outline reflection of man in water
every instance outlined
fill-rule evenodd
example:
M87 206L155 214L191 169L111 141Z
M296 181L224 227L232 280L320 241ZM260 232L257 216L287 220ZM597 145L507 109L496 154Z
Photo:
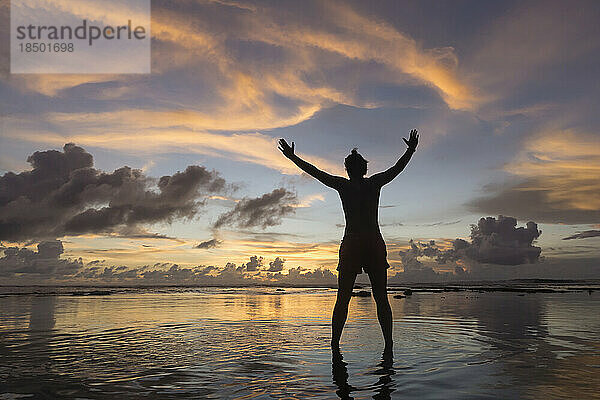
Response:
M303 160L294 153L294 142L291 146L282 138L279 143L282 153L303 170L324 184L338 191L341 199L346 221L345 233L339 250L338 279L338 292L332 320L332 349L338 350L340 337L347 317L348 307L356 277L363 269L368 274L377 306L377 313L385 341L385 353L392 353L392 315L387 296L387 268L389 268L385 243L380 232L378 222L378 206L381 187L393 180L406 166L416 149L419 137L416 130L411 130L409 139L403 139L408 147L406 151L396 164L387 170L366 178L367 162L355 149L345 160L345 167L350 179L331 175Z

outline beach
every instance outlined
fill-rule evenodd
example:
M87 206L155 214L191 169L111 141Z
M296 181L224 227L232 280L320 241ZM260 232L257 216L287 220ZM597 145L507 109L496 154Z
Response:
M394 316L394 363L381 362L382 340L371 297L354 297L341 345L343 360L333 360L329 346L331 309L335 300L335 289L319 288L172 288L50 289L30 288L33 292L6 290L0 300L0 398L254 398L410 398L433 399L456 398L595 398L600 391L597 377L600 366L600 319L596 316L600 301L599 292L582 290L562 293L537 293L468 291L418 291L404 298L390 298Z

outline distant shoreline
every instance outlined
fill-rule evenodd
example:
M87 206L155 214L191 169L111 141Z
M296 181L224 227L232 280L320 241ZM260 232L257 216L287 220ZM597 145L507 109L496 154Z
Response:
M280 284L240 285L196 285L182 284L160 285L88 285L0 285L0 296L28 295L37 296L94 296L109 295L131 291L137 292L152 291L163 291L177 293L193 291L197 289L274 289L274 293L284 294L286 289L336 289L338 285L284 285ZM392 293L401 292L409 288L413 293L423 292L501 292L524 293L543 293L592 292L600 289L600 279L586 280L523 279L516 280L490 281L469 281L445 283L416 283L394 284L388 285L388 291ZM369 288L369 284L359 284L354 288L358 289ZM45 291L49 289L56 289L51 291Z

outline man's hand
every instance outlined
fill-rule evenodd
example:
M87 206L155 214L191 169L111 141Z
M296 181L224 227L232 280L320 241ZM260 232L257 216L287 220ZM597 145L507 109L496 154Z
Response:
M415 150L418 144L419 135L416 129L414 129L410 131L410 135L408 141L406 138L402 138L407 145L409 149Z
M294 154L294 142L292 142L291 146L287 143L285 139L281 138L279 141L279 149L287 158L291 158Z

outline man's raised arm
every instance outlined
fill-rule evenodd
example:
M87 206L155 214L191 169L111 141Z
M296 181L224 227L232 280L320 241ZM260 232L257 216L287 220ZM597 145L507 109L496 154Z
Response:
M291 147L283 138L279 140L279 150L289 159L305 172L331 188L338 189L344 178L328 174L302 159L294 153L295 146L293 141Z
M410 160L416 149L418 142L419 135L416 129L410 130L410 135L408 140L403 138L408 147L405 152L403 156L391 167L387 170L374 175L370 178L382 186L392 181L406 166Z

